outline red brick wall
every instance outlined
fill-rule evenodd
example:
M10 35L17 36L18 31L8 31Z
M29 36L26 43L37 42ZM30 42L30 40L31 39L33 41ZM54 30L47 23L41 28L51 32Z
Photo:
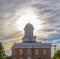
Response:
M28 55L32 58L30 59L36 59L38 57L42 57L40 58L46 57L47 59L51 59L51 49L49 48L38 48L39 50L39 55L36 55L35 53L35 49L37 48L30 48L32 53L30 54L32 55ZM27 55L28 57L27 52L27 48L23 48L23 55L20 55L19 49L22 49L20 48L16 48L12 50L12 59L20 59L20 57L23 57L23 59L27 59ZM43 49L46 49L47 50L46 55L43 54Z

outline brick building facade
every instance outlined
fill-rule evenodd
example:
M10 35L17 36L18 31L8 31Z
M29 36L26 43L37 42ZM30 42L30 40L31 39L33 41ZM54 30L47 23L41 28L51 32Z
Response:
M25 29L25 34L22 40L24 41L21 43L15 43L12 48L12 59L39 59L37 58L46 59L51 59L51 44L49 43L40 43L36 42L36 36L33 35L33 30L34 30L33 26L29 23L25 26L25 27L24 31Z

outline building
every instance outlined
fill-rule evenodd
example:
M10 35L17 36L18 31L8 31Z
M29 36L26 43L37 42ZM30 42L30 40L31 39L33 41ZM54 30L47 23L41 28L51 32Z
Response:
M36 42L36 36L33 35L33 31L34 29L32 25L33 24L28 23L25 27L24 29L25 33L25 34L22 40L24 41L21 43L15 43L12 48L12 59L39 59L37 58L46 59L51 59L51 44L49 43L42 43Z

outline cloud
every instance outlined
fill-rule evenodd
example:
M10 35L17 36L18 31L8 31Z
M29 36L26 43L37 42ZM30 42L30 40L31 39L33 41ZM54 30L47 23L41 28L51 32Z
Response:
M10 50L14 43L19 43L23 41L21 40L23 36L23 34L19 31L17 32L15 32L7 36L2 36L4 37L0 38L2 43L3 43L3 44L5 51L8 50Z
M0 0L0 41L2 42L3 40L3 44L5 42L6 44L6 40L11 43L11 41L15 40L15 38L18 38L20 34L14 32L18 32L16 28L15 23L19 16L21 12L20 11L21 9L26 7L27 8L31 6L31 7L36 9L38 14L37 16L39 17L42 22L42 24L41 24L43 27L43 29L40 29L37 34L36 36L40 39L44 39L51 40L52 42L52 39L54 43L59 43L60 44L59 42L60 38L60 19L59 21L60 17L60 0Z

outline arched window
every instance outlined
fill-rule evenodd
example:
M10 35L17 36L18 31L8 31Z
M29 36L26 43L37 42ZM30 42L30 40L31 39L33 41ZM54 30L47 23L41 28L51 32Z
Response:
M19 51L21 56L23 53L23 49L20 49Z
M31 49L27 49L27 55L31 55Z
M39 55L39 49L36 49L35 52L36 55Z
M43 54L46 55L47 51L46 49L43 49Z

